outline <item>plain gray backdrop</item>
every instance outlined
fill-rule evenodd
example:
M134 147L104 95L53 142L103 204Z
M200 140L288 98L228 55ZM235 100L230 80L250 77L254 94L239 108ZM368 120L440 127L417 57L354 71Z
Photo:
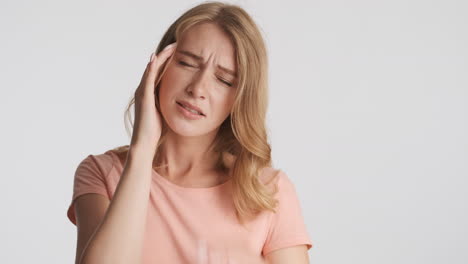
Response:
M243 6L256 21L264 34L270 61L270 100L268 123L275 167L283 169L295 184L313 245L309 252L311 263L327 264L332 263L386 264L403 263L468 263L468 138L468 5L466 1L404 0L382 1L360 0L290 1L229 1ZM1 1L0 12L1 43L0 62L2 163L0 263L73 263L76 244L76 227L65 217L72 193L74 171L79 162L89 154L99 154L111 148L129 143L123 121L125 107L139 82L149 57L167 28L182 13L201 1Z

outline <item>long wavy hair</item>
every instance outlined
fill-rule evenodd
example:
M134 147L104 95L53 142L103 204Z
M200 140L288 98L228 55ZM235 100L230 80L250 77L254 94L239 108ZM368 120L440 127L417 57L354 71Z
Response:
M265 167L272 167L271 150L266 129L266 115L268 103L268 61L266 47L259 28L246 11L239 6L215 1L208 1L191 8L179 17L168 29L163 36L156 50L156 54L163 50L166 46L180 39L183 33L195 25L208 22L218 25L231 39L236 51L236 60L238 71L238 82L234 103L230 114L221 125L212 145L212 150L219 154L216 167L225 171L231 169L232 196L236 212L236 217L241 224L265 210L275 211L278 201L273 196L278 190L278 186L274 186L273 193L259 177ZM162 131L153 161L153 168L158 168L163 166L160 161L161 147L166 140L167 124L163 121ZM159 95L160 78L166 69L168 61L161 68L155 89L156 108L160 111L159 100ZM111 150L118 154L121 160L125 160L129 147L129 145L115 148ZM125 112L125 117L129 119L133 128L133 122L130 115L130 108L135 102L134 96L129 103ZM272 177L268 182L276 178ZM125 123L129 135L127 124Z

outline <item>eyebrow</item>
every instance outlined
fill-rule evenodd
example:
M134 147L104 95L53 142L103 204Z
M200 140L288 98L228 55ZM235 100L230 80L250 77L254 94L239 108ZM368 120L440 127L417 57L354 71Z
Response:
M177 52L193 58L199 61L203 61L203 57L197 55L189 51L183 50L178 50ZM217 67L221 70L237 78L237 76L236 72L232 70L222 66L218 64Z

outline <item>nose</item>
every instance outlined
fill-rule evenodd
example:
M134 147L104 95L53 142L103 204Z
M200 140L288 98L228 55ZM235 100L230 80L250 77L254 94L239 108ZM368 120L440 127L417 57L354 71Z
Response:
M204 67L206 68L201 69L195 74L193 78L193 82L188 86L187 91L197 98L202 97L200 98L205 98L209 85L209 81L210 75L208 67Z

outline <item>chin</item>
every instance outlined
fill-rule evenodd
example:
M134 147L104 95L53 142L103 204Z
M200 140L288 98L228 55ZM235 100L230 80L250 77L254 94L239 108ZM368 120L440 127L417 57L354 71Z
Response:
M205 126L201 124L191 123L178 117L174 117L169 120L165 119L168 126L169 130L178 135L186 137L194 137L201 136L209 132L209 131L206 130L206 126Z

